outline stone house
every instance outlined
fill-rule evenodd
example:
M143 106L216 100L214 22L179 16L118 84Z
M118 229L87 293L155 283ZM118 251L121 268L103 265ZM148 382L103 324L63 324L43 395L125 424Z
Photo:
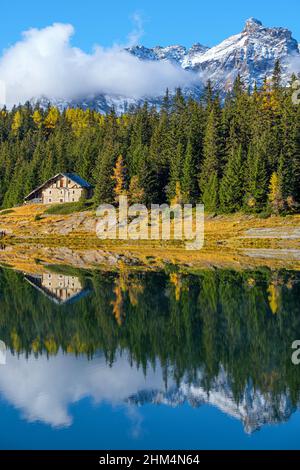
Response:
M46 204L57 204L62 203L77 202L82 199L88 199L92 197L93 189L92 185L75 173L59 173L51 178L43 184L35 189L28 195L25 197L24 202L27 204L41 203Z

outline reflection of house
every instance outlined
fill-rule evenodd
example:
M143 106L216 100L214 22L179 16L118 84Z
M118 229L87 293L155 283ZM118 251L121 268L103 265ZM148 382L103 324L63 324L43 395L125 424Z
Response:
M80 298L89 293L89 289L84 289L80 280L78 277L48 272L41 275L25 275L25 279L33 286L39 290L53 301L58 304L63 304L72 302L76 301Z
M31 192L25 199L25 203L40 203L47 204L56 203L54 204L73 202L77 202L81 199L89 199L92 195L92 186L86 181L75 173L59 173Z

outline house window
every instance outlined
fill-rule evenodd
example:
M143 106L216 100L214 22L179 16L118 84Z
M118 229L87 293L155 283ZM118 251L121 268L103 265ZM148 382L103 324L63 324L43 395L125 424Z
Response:
M49 197L49 203L53 202L52 201L51 197L50 199Z
M49 190L49 194L52 194L52 192L53 191Z
M60 186L61 188L64 187L64 182L62 178L60 181Z
M63 199L60 199L60 202L63 203Z
M74 200L76 199L72 198L72 202L76 201Z

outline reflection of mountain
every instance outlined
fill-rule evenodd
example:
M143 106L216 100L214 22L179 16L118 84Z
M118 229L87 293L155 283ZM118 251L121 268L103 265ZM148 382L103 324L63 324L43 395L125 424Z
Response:
M95 403L109 403L113 405L121 405L140 406L146 404L162 404L175 408L187 402L192 408L207 404L215 406L224 413L241 420L247 433L257 430L264 425L280 423L288 420L296 408L292 404L288 393L275 396L270 393L263 394L249 384L245 389L238 403L233 394L230 381L223 369L213 381L208 392L200 384L200 378L194 384L189 384L183 379L178 387L171 379L167 392L163 381L161 367L157 366L155 370L149 366L146 377L141 369L130 364L127 358L118 354L112 368L103 357L97 357L90 361L83 357L76 357L60 353L49 359L44 355L37 360L31 354L28 358L22 354L18 357L8 353L6 366L1 369L0 380L0 396L19 409L28 421L41 421L52 426L70 426L73 422L68 410L71 405L89 396Z
M25 279L33 286L57 304L62 304L74 302L80 298L88 294L88 290L83 288L81 281L78 277L67 275L49 272L39 275L25 275Z
M246 433L251 433L258 430L263 426L269 424L276 424L287 421L297 408L292 405L289 394L281 394L275 397L270 393L262 394L261 391L255 389L253 385L249 383L238 401L234 396L229 379L223 369L213 381L208 391L198 383L189 384L183 380L178 387L174 386L165 392L158 390L144 390L130 397L128 402L139 406L149 403L156 404L161 404L174 407L187 403L195 408L205 404L213 405L226 414L240 420L243 424Z

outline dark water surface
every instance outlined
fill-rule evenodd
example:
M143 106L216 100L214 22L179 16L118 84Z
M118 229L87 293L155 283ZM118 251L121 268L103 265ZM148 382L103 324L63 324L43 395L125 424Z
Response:
M193 275L182 275L171 268L163 273L133 273L81 272L66 268L51 268L42 275L27 275L4 269L0 271L0 448L5 449L160 449L271 449L300 448L300 367L292 363L292 343L300 337L300 273L287 271L274 272L267 269L239 272L227 270L203 271Z

